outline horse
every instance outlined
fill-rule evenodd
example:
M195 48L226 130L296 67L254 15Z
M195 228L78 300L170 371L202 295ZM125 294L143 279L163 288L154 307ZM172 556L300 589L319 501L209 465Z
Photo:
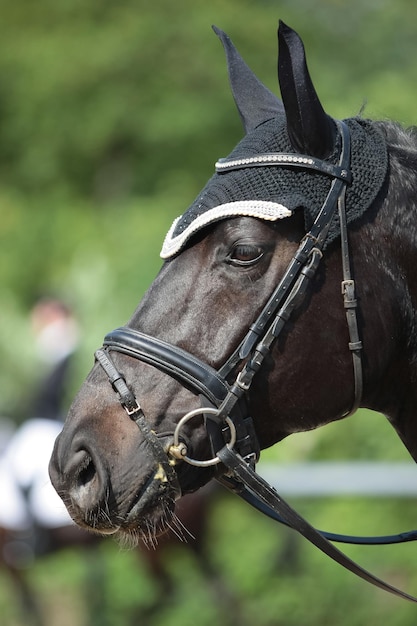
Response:
M261 504L271 512L273 495L253 475L260 451L297 432L307 431L344 418L362 406L385 414L413 458L417 461L417 390L416 275L414 269L417 234L417 132L390 121L373 121L360 116L337 120L326 113L312 82L301 37L281 21L278 31L278 78L281 100L256 78L225 33L214 27L225 49L233 96L244 127L244 137L226 158L218 159L215 172L191 206L175 221L164 240L161 255L165 263L126 326L107 334L92 369L73 402L50 461L50 478L78 525L118 538L160 534L170 525L176 500L216 478L251 500L255 491L261 491ZM287 522L313 537L312 531L287 509L284 514ZM326 552L325 544L315 536L316 544Z

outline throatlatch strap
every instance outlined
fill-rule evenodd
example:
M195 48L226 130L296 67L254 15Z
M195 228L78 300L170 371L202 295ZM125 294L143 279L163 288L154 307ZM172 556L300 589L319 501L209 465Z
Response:
M349 348L352 354L354 377L354 401L349 413L345 416L353 414L359 408L362 397L363 387L362 358L362 342L360 339L357 318L357 302L355 290L355 281L353 280L349 253L348 236L346 214L345 199L346 189L344 189L338 199L338 207L341 236L342 267L343 271L342 292L349 333Z

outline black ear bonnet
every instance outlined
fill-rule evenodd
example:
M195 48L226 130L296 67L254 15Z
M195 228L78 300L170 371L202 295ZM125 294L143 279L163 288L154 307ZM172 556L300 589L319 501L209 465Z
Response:
M162 258L169 258L179 253L194 234L209 224L226 218L245 215L272 221L288 217L298 210L304 210L306 232L310 229L327 196L332 180L330 176L308 169L271 165L264 167L244 167L234 170L222 172L220 167L184 214L175 220L165 239L161 253ZM351 166L352 182L347 186L346 197L347 222L352 223L361 217L374 201L384 182L388 166L388 156L386 142L380 131L368 120L357 118L345 119L351 135ZM248 132L227 158L226 161L248 158L267 153L282 153L299 154L290 143L285 113L277 113L276 117L267 120ZM337 214L333 219L326 241L326 247L340 235ZM332 153L324 160L337 165L340 149L340 139L336 139Z

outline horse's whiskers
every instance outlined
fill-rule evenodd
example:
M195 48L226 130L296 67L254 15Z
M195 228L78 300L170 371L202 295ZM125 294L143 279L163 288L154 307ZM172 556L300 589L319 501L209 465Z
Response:
M180 541L183 543L187 543L187 539L185 535L182 531L182 529L176 529L174 524L170 524L167 520L166 525L167 527L178 539Z
M195 537L188 528L187 528L178 515L174 514L173 518L172 519L172 524L176 526L177 530L183 535L183 537L182 541L187 542L188 542L188 538L194 541L197 539Z

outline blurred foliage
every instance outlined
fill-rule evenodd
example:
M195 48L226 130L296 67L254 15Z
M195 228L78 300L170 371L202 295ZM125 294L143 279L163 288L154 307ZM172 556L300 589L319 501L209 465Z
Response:
M325 108L335 117L350 117L365 107L366 116L395 119L407 124L415 123L415 86L417 82L417 4L412 0L237 0L202 2L194 0L125 1L93 0L0 0L0 412L18 415L37 369L28 317L29 308L39 294L52 293L64 297L75 307L85 333L74 387L80 383L105 332L126 321L160 266L159 246L173 218L184 210L212 173L214 160L230 151L243 133L228 88L223 52L209 25L214 23L228 32L246 60L268 87L278 93L276 77L276 25L279 17L299 31L306 45L310 70ZM304 546L297 576L271 559L271 546L277 533L236 502L214 517L213 552L242 596L249 623L272 626L378 623L381 619L397 626L413 623L413 607L377 592L338 569L319 554ZM361 410L355 417L312 433L300 434L265 452L265 459L364 458L404 459L406 452L381 416ZM340 503L303 503L315 524L337 530L354 516L389 532L400 524L413 526L416 508L406 504L352 502L345 499ZM113 622L119 626L146 586L142 577L135 579L133 558L108 546L105 555L114 574L107 597ZM187 563L182 568L184 589L173 611L160 617L160 624L194 624L197 611L202 625L218 620L213 602L195 589L196 577ZM366 553L369 567L410 589L417 587L414 549L391 548L391 562L386 549ZM46 560L33 575L49 601L63 587L69 595L80 581L80 565L72 554L62 561ZM7 620L7 582L5 600L0 600L1 614ZM78 605L70 600L73 618Z

